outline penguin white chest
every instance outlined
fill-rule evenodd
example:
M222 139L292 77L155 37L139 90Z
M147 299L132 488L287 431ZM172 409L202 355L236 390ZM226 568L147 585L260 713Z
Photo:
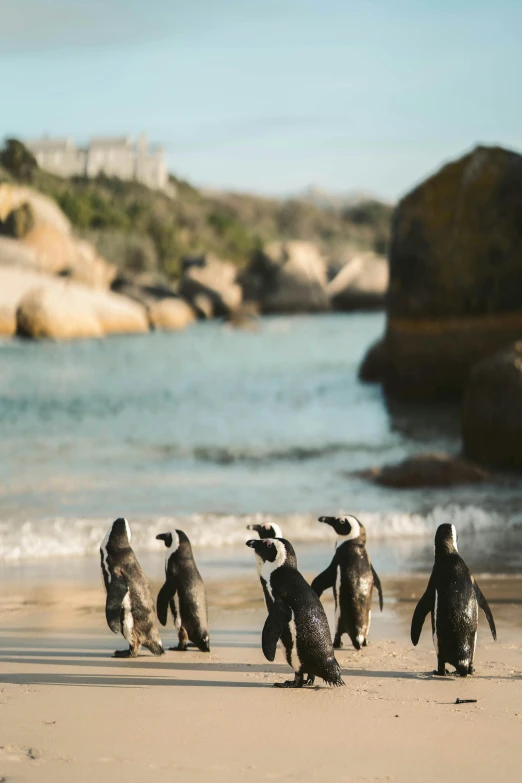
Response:
M292 612L292 616L289 622L289 628L291 639L291 648L289 653L290 663L295 672L299 672L301 668L301 664L298 653L297 648L297 638L295 620L293 610Z
M133 635L134 620L133 620L131 600L129 591L123 600L122 607L123 611L122 632L125 639L131 643Z
M336 570L335 593L335 618L337 624L340 617L341 610L340 605L340 599L341 577L341 569L339 565Z

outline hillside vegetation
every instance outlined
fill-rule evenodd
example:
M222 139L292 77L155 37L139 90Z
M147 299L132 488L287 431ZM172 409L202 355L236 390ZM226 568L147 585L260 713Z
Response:
M63 179L39 169L31 155L18 141L8 139L0 153L0 181L22 181L56 200L77 231L95 244L99 253L122 270L171 278L178 278L183 256L211 253L240 265L246 264L255 250L275 239L302 239L316 242L334 265L338 265L347 253L362 249L386 252L389 237L391 206L375 201L368 201L345 207L325 208L296 199L280 200L242 194L203 192L172 176L178 195L175 199L135 182L126 182L102 176L92 180L83 178Z

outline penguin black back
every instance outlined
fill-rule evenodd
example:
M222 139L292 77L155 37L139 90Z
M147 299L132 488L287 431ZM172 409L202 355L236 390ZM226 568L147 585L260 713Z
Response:
M119 517L112 524L100 547L102 574L107 595L106 604L106 618L110 629L115 633L121 633L129 644L129 650L115 651L115 657L136 657L142 645L146 646L153 654L160 655L164 652L157 629L153 602L149 584L130 545L131 533L127 520Z
M171 648L180 651L186 651L188 640L203 652L210 652L207 612L207 602L204 584L195 562L190 542L186 534L180 530L172 530L167 533L159 534L156 538L164 541L167 551L165 562L166 580L158 595L157 604L158 619L162 625L166 625L169 607L175 624L178 629L178 646Z
M313 580L312 587L319 597L327 588L333 588L335 603L335 619L336 625L334 641L334 648L342 648L342 634L347 633L356 649L367 645L371 619L371 607L373 588L377 588L381 612L383 607L383 598L380 580L371 563L366 550L366 532L364 526L354 517L350 515L341 517L320 517L319 521L331 526L338 536L335 553L330 566Z
M477 640L478 608L482 608L487 618L493 638L496 639L496 630L492 613L478 585L458 551L456 528L450 524L441 524L435 533L435 562L427 589L417 605L412 619L411 638L414 645L418 643L426 615L431 612L434 645L437 653L438 665L435 675L444 676L447 672L445 667L446 663L453 665L460 676L466 676L474 671L473 664Z
M295 679L282 684L275 684L279 687L301 687L305 684L313 684L317 675L332 685L343 685L340 668L333 651L328 623L320 600L297 569L295 553L290 543L284 539L262 539L248 541L247 546L251 547L262 561L261 576L265 581L272 603L262 634L262 646L265 657L270 661L274 661L278 639L282 640L288 664L294 669Z

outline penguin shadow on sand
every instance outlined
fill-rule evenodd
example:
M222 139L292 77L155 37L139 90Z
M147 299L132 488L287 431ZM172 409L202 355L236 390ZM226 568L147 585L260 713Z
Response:
M189 679L185 677L178 679L171 677L147 677L141 676L137 677L119 674L115 675L61 674L43 673L27 674L0 675L0 683L7 683L21 685L47 685L85 687L137 688L158 686L165 687L215 687L238 688L252 688L267 687L266 682L260 682Z

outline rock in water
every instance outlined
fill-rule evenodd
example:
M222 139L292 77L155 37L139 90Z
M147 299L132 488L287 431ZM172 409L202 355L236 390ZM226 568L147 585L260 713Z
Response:
M58 340L102 337L107 334L144 332L148 331L148 321L145 310L141 305L117 294L95 290L64 280L50 278L47 282L31 290L20 300L16 312L16 332L21 336L37 339L48 338Z
M355 257L343 266L327 287L327 291L334 309L344 311L359 309L368 309L383 308L385 301L389 277L387 259L374 253L365 253Z
M205 309L200 306L203 299L210 302L212 314L219 317L227 317L241 306L242 298L242 291L236 280L237 274L237 269L232 263L222 261L212 256L204 256L195 263L187 264L179 285L179 294L203 314Z
M471 458L481 463L501 468L522 469L522 341L518 341L508 349L481 361L473 368L464 397L462 409L462 431L464 451Z
M180 298L174 298L172 297L159 300L151 304L148 309L149 319L152 327L157 330L177 331L183 329L191 323L195 321L195 315L194 311L187 302Z
M483 469L469 461L443 453L429 453L412 456L397 464L386 465L355 473L360 477L367 479L381 485L397 488L418 488L432 486L450 486L468 483L477 483L485 480L489 477Z
M263 251L257 252L252 262L241 278L245 299L252 301L258 301L263 312L271 313L321 312L331 308L327 290L327 270L325 260L317 247L312 242L296 241L270 243Z
M394 215L390 253L390 282L387 307L388 318L385 339L387 361L381 364L381 378L390 393L403 397L434 398L460 394L465 386L472 365L518 338L522 332L522 231L522 156L500 148L479 147L460 159L445 166L400 201Z

